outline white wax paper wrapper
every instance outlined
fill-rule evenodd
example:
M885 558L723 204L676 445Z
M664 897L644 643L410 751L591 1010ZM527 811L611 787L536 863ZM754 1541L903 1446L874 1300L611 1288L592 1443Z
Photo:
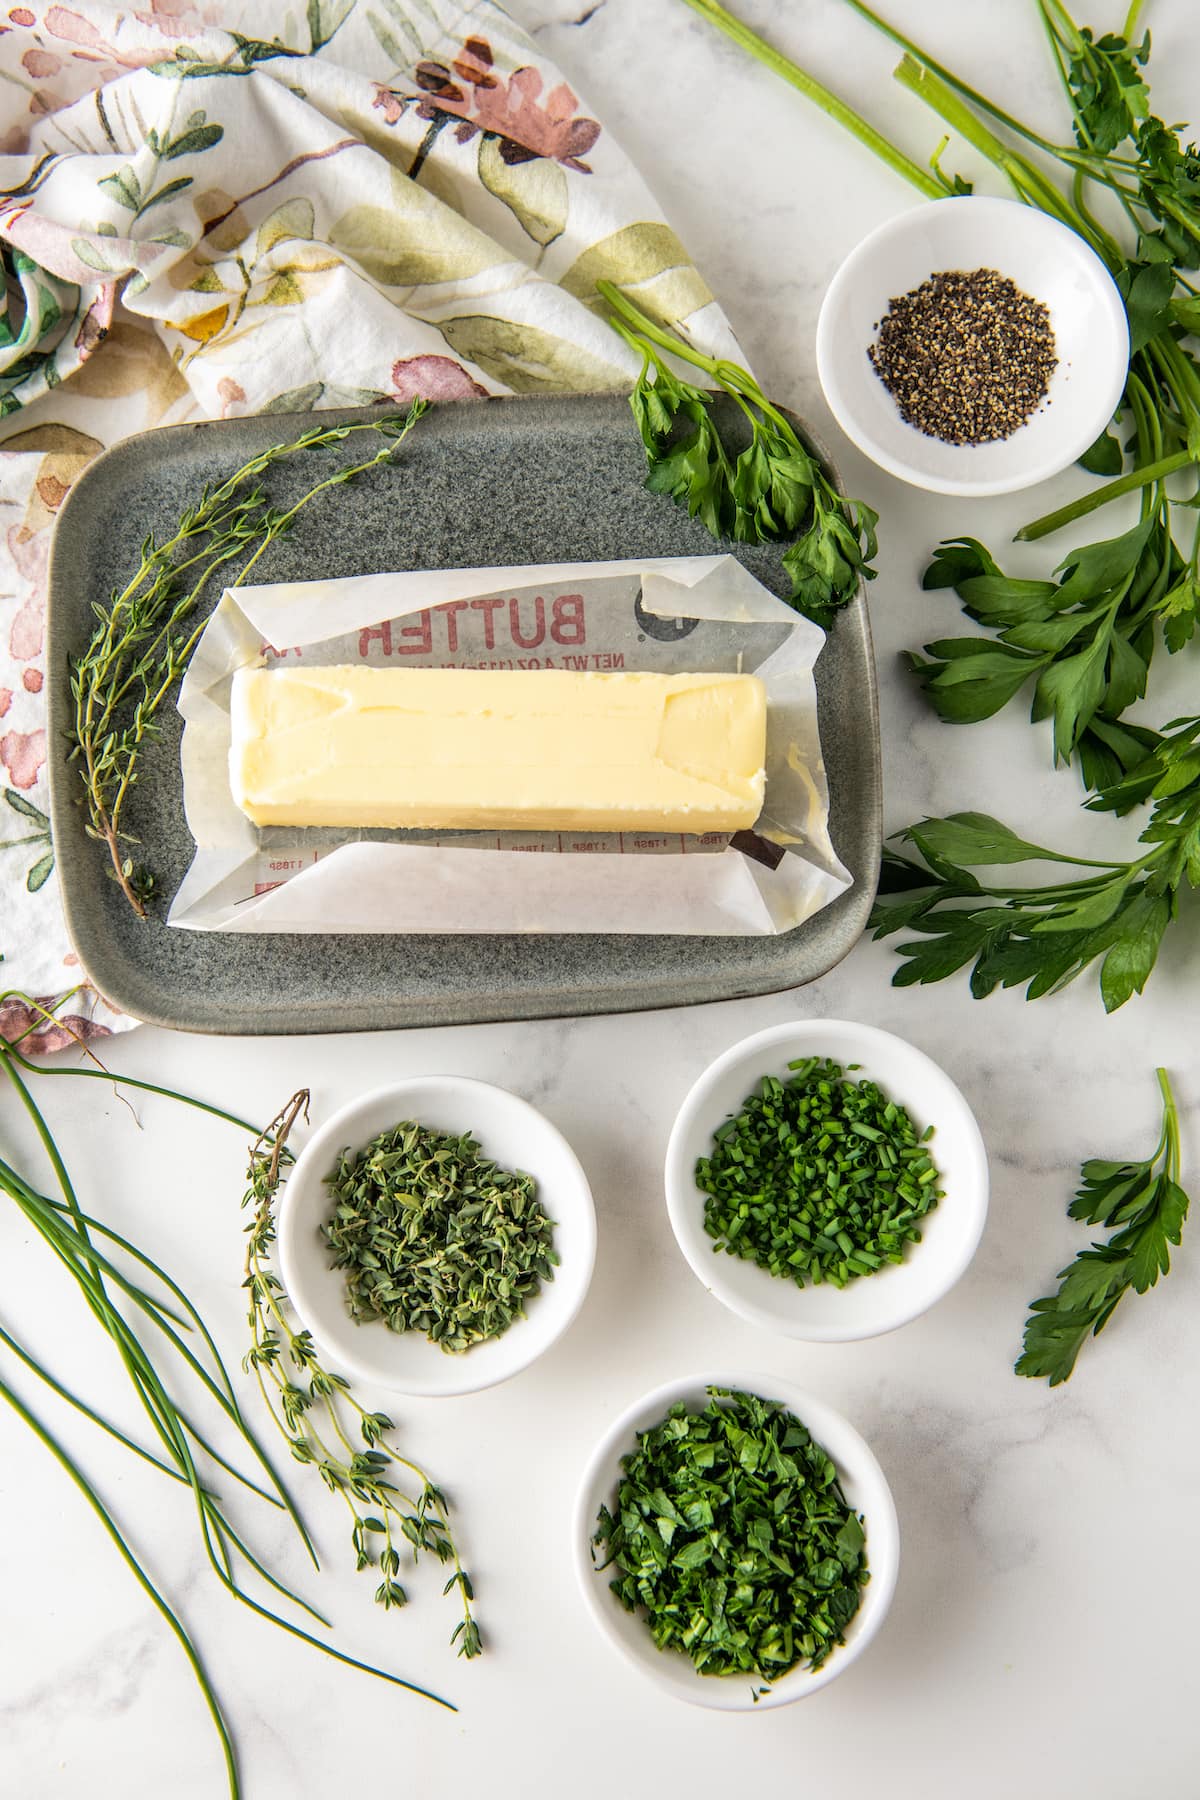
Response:
M829 839L827 790L819 740L813 668L824 634L769 593L733 557L704 557L404 572L227 590L197 644L180 692L184 805L197 853L170 909L169 924L190 929L252 932L774 934L797 926L851 885ZM753 835L695 837L616 834L350 831L254 826L234 804L229 779L231 679L237 668L299 661L314 666L355 662L399 667L756 672L766 685L768 712L765 802Z

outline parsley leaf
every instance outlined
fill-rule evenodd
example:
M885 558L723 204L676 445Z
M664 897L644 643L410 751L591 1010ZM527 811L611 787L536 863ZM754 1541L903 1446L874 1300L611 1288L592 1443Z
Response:
M642 358L642 371L629 400L647 455L649 491L668 496L700 520L714 537L747 543L785 542L783 565L792 582L791 604L827 630L837 612L857 594L860 581L874 578L877 514L865 504L839 495L819 458L806 447L785 415L768 400L748 371L733 363L708 357L658 326L611 283L598 282L599 295L613 310L609 323ZM726 443L712 411L713 393L680 380L666 359L669 354L701 369L734 401L750 431L750 442L735 452Z
M1150 54L1150 37L1148 32L1138 46L1130 45L1123 36L1107 33L1096 40L1090 28L1080 28L1068 62L1068 85L1074 101L1074 133L1079 147L1104 155L1116 149L1148 115L1150 94L1142 72Z
M896 946L903 962L892 979L895 986L935 983L971 965L970 990L979 999L1002 987L1025 986L1028 1000L1056 991L1097 962L1105 1010L1114 1011L1146 986L1168 926L1178 917L1181 890L1200 887L1200 716L1173 721L1165 736L1142 731L1128 743L1129 766L1088 802L1088 809L1122 814L1149 800L1153 809L1139 840L1147 852L1128 863L1075 857L1032 844L989 816L969 811L917 822L899 835L918 855L885 849L879 890L870 921L876 940L910 930L918 935ZM978 878L975 869L1046 861L1061 865L1058 877L1043 885L1004 886Z
M1104 733L1144 693L1159 626L1169 651L1182 647L1195 627L1197 586L1194 569L1185 565L1160 514L1153 512L1123 534L1068 552L1052 581L1005 576L985 547L972 538L953 539L939 546L922 582L926 588L954 587L969 617L997 632L997 636L940 639L924 645L924 656L909 652L907 661L942 720L965 724L992 716L1032 682L1032 719L1053 718L1055 762L1078 759L1084 779L1113 773L1111 742Z
M1047 1379L1052 1387L1068 1379L1087 1337L1099 1334L1126 1292L1145 1293L1170 1269L1170 1246L1179 1246L1190 1201L1179 1183L1180 1141L1177 1111L1166 1070L1156 1071L1163 1099L1163 1120L1157 1148L1145 1161L1121 1164L1093 1159L1081 1165L1081 1184L1067 1212L1074 1219L1114 1229L1111 1238L1080 1252L1073 1263L1059 1272L1057 1292L1032 1302L1024 1336L1024 1350L1014 1366L1019 1375Z

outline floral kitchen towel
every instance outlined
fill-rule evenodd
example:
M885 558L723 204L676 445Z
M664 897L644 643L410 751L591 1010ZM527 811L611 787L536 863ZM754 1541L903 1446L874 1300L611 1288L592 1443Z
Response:
M152 0L130 11L98 0L9 6L0 4L0 239L6 279L0 334L0 930L6 985L50 1001L73 987L73 1029L108 1030L121 1026L74 963L60 915L46 815L46 737L42 695L45 571L52 521L74 478L98 450L133 431L189 418L479 395L628 389L638 365L603 320L596 279L617 281L650 313L713 352L737 354L723 317L640 177L570 86L493 0ZM22 1002L0 1002L0 1031L13 1038L38 1022Z

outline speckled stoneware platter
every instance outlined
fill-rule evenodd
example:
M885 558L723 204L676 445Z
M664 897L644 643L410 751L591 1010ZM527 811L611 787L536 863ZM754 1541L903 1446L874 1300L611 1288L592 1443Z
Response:
M121 443L91 466L72 490L57 525L50 571L49 642L52 818L67 922L82 963L111 1002L146 1021L198 1031L256 1034L352 1030L622 1011L746 996L801 985L825 973L845 955L864 929L874 892L881 842L878 716L869 626L862 595L840 617L816 666L820 722L830 785L832 839L855 881L852 889L796 930L778 937L241 935L170 930L163 919L194 848L182 814L178 719L169 713L159 740L145 755L130 822L161 885L150 918L139 922L107 873L104 849L86 835L79 777L66 760L70 656L83 650L93 625L92 607L128 579L147 531L169 538L185 505L257 452L298 435L314 417L274 415L159 429ZM670 503L645 491L643 451L625 400L618 397L491 399L433 409L407 441L395 464L334 490L328 504L312 507L258 565L259 580L312 579L408 568L521 564L712 553L708 532ZM747 568L773 592L786 593L777 550L730 546ZM307 478L294 466L271 472L272 494L286 503ZM322 424L363 414L321 412ZM210 611L221 591L215 582L201 609ZM332 456L361 456L351 441Z

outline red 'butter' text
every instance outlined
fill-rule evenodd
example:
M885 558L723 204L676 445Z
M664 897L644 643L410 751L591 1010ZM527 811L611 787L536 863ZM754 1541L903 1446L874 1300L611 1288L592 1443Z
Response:
M410 616L408 624L396 619L365 628L359 634L359 656L366 658L375 642L385 656L431 656L435 649L455 653L459 650L460 625L459 614L465 612L479 615L485 649L513 646L526 650L539 647L548 638L557 645L582 645L586 643L585 601L581 594L556 595L549 603L540 595L523 603L518 598L486 597L470 601L454 600Z

